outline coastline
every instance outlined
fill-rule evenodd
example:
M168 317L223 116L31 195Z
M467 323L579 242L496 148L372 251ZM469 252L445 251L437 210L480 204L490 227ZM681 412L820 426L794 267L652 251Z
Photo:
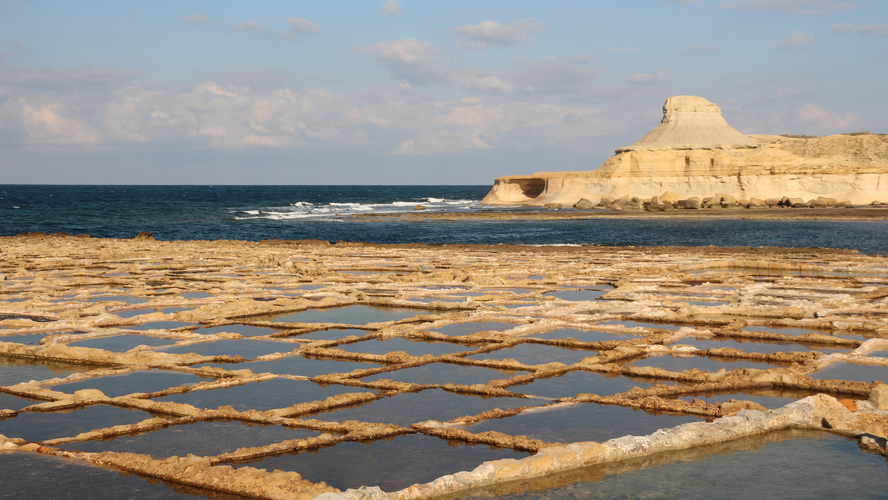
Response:
M696 219L793 220L828 220L843 221L888 220L888 207L873 207L831 208L818 209L814 208L797 209L791 208L764 208L756 209L734 208L656 211L632 210L615 210L599 209L595 210L559 209L532 211L511 211L507 209L500 211L472 212L427 212L420 210L402 213L354 214L340 217L353 219L442 220L565 220L606 219Z

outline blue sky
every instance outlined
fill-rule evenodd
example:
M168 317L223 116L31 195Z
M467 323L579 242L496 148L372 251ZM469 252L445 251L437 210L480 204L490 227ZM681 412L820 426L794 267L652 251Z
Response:
M0 183L189 184L489 184L497 176L547 171L595 169L619 147L633 143L659 122L663 100L672 95L699 95L719 104L727 121L743 133L829 134L856 131L888 132L888 2L881 0L513 0L263 1L80 1L6 0L0 3Z

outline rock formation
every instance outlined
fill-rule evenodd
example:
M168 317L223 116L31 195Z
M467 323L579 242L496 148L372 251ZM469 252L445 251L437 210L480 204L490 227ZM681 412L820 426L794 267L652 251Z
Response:
M875 201L888 201L888 135L860 133L817 137L800 137L765 135L744 135L730 126L723 118L719 107L703 98L692 96L677 96L666 99L662 122L636 143L621 148L596 171L542 172L526 176L508 176L499 178L481 203L507 205L541 205L557 203L571 206L583 198L595 204L605 200L636 198L631 205L668 193L683 199L698 197L702 202L709 198L717 198L714 204L728 200L745 205L766 206L765 200L787 200L797 198L807 205L819 197L825 205L844 201L851 204L870 204Z

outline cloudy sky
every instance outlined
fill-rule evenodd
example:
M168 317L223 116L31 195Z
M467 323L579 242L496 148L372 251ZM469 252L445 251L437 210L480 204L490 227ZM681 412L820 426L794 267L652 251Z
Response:
M590 170L598 167L616 148L634 142L659 122L663 100L671 95L700 95L720 105L728 122L744 133L790 133L820 135L865 130L888 133L888 1L876 0L414 0L262 1L3 0L0 4L0 183L157 184L489 184L497 176L557 170Z

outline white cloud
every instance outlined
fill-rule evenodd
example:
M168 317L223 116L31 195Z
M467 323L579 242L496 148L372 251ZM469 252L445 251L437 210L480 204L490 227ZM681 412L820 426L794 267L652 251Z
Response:
M516 90L516 86L511 83L503 81L500 77L492 74L486 74L472 70L455 72L449 79L450 83L467 90L490 91L511 92Z
M549 58L539 61L521 59L515 62L515 69L498 71L475 68L453 68L451 58L442 55L442 51L434 48L429 43L414 39L401 39L357 48L357 52L369 54L373 56L392 73L395 80L411 89L410 85L444 85L474 92L560 94L573 95L585 91L593 80L598 78L599 69L595 61L587 55L564 59Z
M280 35L279 31L270 27L261 25L252 20L248 20L244 22L235 24L232 29L236 31L253 32L274 38Z
M612 133L614 122L600 118L597 110L582 106L536 102L542 92L571 93L587 88L597 69L593 60L586 58L518 62L515 71L498 73L476 69L450 69L427 43L408 41L373 48L378 56L399 64L431 64L441 69L442 83L461 89L472 89L469 98L439 98L427 91L412 91L408 84L393 89L337 93L325 89L269 87L264 75L255 75L256 86L251 85L245 74L238 74L238 82L211 80L193 85L146 83L132 74L89 68L62 72L11 67L0 62L0 148L109 148L139 142L147 147L200 150L331 148L342 152L351 148L369 148L401 155L450 154L462 151L531 149L541 144L584 149L595 134Z
M638 52L637 49L631 48L612 47L607 49L607 52L614 53L634 53Z
M380 8L381 11L386 14L394 17L401 14L401 2L394 0L386 0L381 3Z
M511 45L528 41L531 35L542 31L542 25L534 19L526 19L510 25L504 25L494 21L485 21L475 25L468 25L451 30L459 36L459 43L468 48L476 50L486 50L496 45Z
M637 73L629 75L626 80L628 83L642 85L650 85L660 83L667 80L668 77L666 71L661 70L656 73Z
M803 133L824 134L832 134L851 131L850 129L861 123L860 117L851 112L842 113L829 111L811 103L805 103L793 112Z
M878 37L888 37L888 24L878 24L857 26L851 23L839 23L832 26L832 31L836 33L853 33Z
M371 140L368 135L367 131L362 130L358 130L353 133L351 139L349 140L349 144L356 145L362 145L375 144L376 142Z
M854 9L857 4L839 0L728 0L718 3L718 6L726 9L756 12L781 12L806 15L824 15Z
M438 56L429 43L412 38L379 43L357 48L358 52L372 55L398 79L418 84L425 85L436 83L446 83L449 79L449 72L446 66L446 61Z
M321 28L315 23L306 19L298 17L289 17L285 20L291 28L298 33L321 33Z
M518 60L518 68L507 78L515 83L518 89L525 92L532 92L537 94L560 95L570 99L574 96L587 92L598 78L601 71L597 61L589 56L580 56L563 59L547 58L539 61L529 60Z
M383 42L363 47L358 49L359 51L372 54L382 61L388 61L409 64L434 61L436 57L431 49L430 44L419 40L415 38L409 39L400 39L389 42Z
M608 129L608 125L590 108L518 101L493 104L477 96L446 100L399 91L338 94L322 89L279 89L259 92L247 86L212 81L184 88L151 86L132 83L120 86L101 100L94 97L79 100L71 94L32 90L32 95L15 99L0 99L0 143L3 147L110 146L137 142L154 145L175 145L192 149L293 148L326 146L340 148L373 146L398 154L445 154L470 150L512 148L517 144L583 144L591 135ZM500 85L496 80L481 81L465 84L483 87Z
M261 25L252 20L248 20L244 22L238 23L231 27L232 30L236 31L257 33L275 39L280 38L289 39L293 38L294 34L319 33L322 31L319 25L307 19L299 17L292 16L285 19L286 23L290 29L277 29L269 26Z
M815 42L815 38L811 33L793 31L792 35L784 37L774 44L779 48L805 48Z
M727 0L718 4L718 6L727 9L754 12L785 12L790 14L819 15L831 14L856 8L855 4L838 0Z
M434 102L435 113L426 115L410 129L410 137L401 141L390 153L398 155L421 155L470 150L493 149L539 143L552 144L582 144L589 136L607 130L608 124L603 120L597 119L597 111L588 108L519 102L491 104L475 97L451 101Z
M20 115L21 123L27 138L24 142L28 144L90 145L98 144L101 140L101 134L80 117L76 116L76 111L69 108L66 104L58 102L42 103L29 103L22 100Z

